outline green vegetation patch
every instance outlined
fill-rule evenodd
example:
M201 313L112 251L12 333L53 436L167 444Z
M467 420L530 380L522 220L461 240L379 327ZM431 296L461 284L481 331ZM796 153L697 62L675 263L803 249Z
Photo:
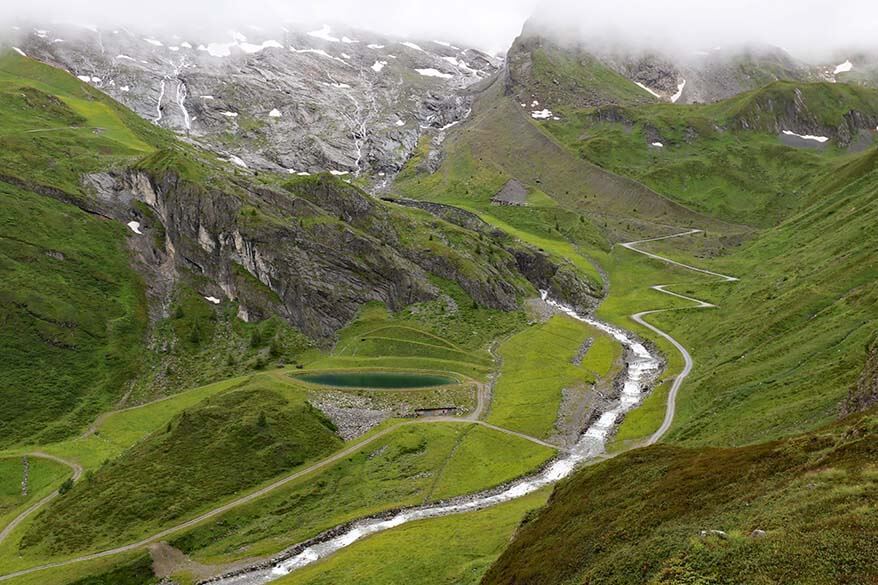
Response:
M813 584L868 583L878 572L878 516L871 504L878 495L876 476L878 418L874 412L853 418L808 435L760 445L728 449L687 449L665 445L637 450L583 470L557 487L549 504L535 519L524 525L482 582L551 585L565 583L664 584L681 583L780 583L802 581Z
M246 388L216 396L181 412L160 429L116 459L107 463L42 512L22 539L22 550L29 554L36 549L53 554L87 550L126 542L172 522L183 519L223 498L326 455L341 446L331 423L305 401L304 393L292 391L290 386L260 379Z
M406 425L379 439L320 473L296 481L260 501L240 507L175 539L174 546L202 560L211 562L272 553L347 521L399 507L417 505L489 488L530 472L553 456L552 450L511 435L461 422Z
M492 561L497 558L523 519L545 502L546 492L539 492L483 511L415 522L372 536L341 551L323 561L297 571L277 581L278 585L332 585L337 583L352 582L365 585L381 585L387 583L422 583L456 585L477 584Z
M9 458L0 458L0 528L1 528L18 513L24 510L26 505L35 501L49 493L71 474L70 468L60 463L48 459L37 457L28 457L27 494L22 495L22 484L25 468L22 456Z
M561 390L567 386L580 385L594 381L594 374L582 366L573 365L573 359L591 333L590 329L574 319L564 316L555 316L548 321L534 326L510 338L500 346L499 351L502 361L502 369L494 388L492 405L488 421L496 425L522 432L536 437L545 438L551 434L562 398Z
M3 373L2 389L4 398L0 407L0 446L7 446L28 439L41 442L56 440L77 431L99 411L107 408L123 395L126 385L139 371L146 321L146 304L140 279L129 266L124 243L124 226L94 217L74 207L0 182L0 324L0 369Z

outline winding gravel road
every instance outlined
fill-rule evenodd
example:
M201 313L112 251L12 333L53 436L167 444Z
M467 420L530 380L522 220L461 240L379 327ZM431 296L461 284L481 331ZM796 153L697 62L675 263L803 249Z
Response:
M695 306L676 309L664 309L644 311L630 316L634 321L647 328L669 341L680 353L684 360L684 367L674 380L668 395L665 415L662 423L655 433L646 441L645 445L651 445L657 442L670 428L675 417L677 393L683 382L691 371L693 364L691 356L684 346L666 332L642 319L648 315L671 311L705 308L715 308L716 306L707 302L667 290L667 285L654 285L651 289L679 298L693 302ZM625 243L620 245L630 250L669 264L689 270L719 278L727 282L736 282L738 278L698 268L637 248L639 244L692 235L703 230L694 229L688 231L666 236Z
M44 565L29 568L0 576L0 581L6 580L44 570L111 556L145 547L181 530L192 527L204 521L257 499L296 479L328 466L360 450L365 446L405 425L435 422L446 422L475 423L514 435L548 447L557 447L533 437L498 427L479 420L487 408L488 392L483 384L477 389L477 407L467 418L435 417L397 423L381 430L354 444L322 460L266 486L180 524L166 529L140 541L112 549ZM663 309L643 311L630 316L633 320L669 341L684 357L684 368L675 378L668 396L664 420L658 430L646 441L647 445L655 444L668 430L674 420L677 393L682 383L691 371L693 362L690 354L679 342L667 333L643 320L645 316L662 312L698 308L712 308L716 306L707 302L666 290L667 285L655 285L653 289L672 296L693 302L694 306L675 309ZM660 261L689 270L716 277L728 282L738 281L737 278L698 268L637 248L639 244L691 235L702 231L694 229L672 235L630 242L621 244L624 248ZM26 517L58 495L54 492L24 512L0 533L0 543ZM74 480L80 478L82 467L46 454L34 453L31 455L49 458L71 466L74 470Z

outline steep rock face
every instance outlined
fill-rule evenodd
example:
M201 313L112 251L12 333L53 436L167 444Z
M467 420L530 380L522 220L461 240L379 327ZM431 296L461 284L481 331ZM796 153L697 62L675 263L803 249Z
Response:
M379 300L393 310L437 296L438 291L429 281L429 273L457 282L480 306L509 310L517 306L519 297L529 291L524 278L517 273L513 257L506 253L479 255L477 234L425 216L402 213L327 175L291 180L284 191L243 183L223 188L207 188L181 177L176 170L133 170L113 175L92 175L87 184L96 195L102 213L123 221L136 220L139 233L131 238L138 266L146 272L154 307L167 307L176 280L188 277L205 296L238 301L242 319L259 319L278 313L311 337L327 338L351 319L363 303Z
M123 29L95 30L54 24L50 30L21 31L15 41L28 55L63 68L114 97L145 118L189 137L247 166L294 173L321 172L386 175L400 170L424 132L434 132L465 117L469 110L468 86L496 73L501 61L480 51L432 41L415 43L375 35L364 31L281 27L273 31L231 32L205 38L140 34Z

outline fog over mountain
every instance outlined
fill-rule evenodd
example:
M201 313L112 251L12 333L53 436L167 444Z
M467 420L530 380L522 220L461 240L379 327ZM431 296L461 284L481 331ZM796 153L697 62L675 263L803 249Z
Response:
M811 0L771 3L758 0L716 1L680 0L626 0L617 2L562 0L506 0L468 1L328 0L318 3L289 0L156 0L149 2L109 0L37 0L26 3L4 3L0 8L0 21L9 25L24 21L67 21L85 25L120 26L149 29L166 28L176 32L223 31L233 26L271 26L283 21L310 23L338 23L401 37L446 39L497 52L505 50L530 16L533 24L574 39L611 40L653 49L660 48L687 51L712 48L718 45L757 43L777 45L802 58L820 58L838 48L875 46L874 32L878 27L878 3L868 0Z

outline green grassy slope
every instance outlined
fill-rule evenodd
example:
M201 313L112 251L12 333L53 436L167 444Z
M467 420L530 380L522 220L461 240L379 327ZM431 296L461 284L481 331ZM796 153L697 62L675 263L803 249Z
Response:
M502 83L496 82L479 96L468 124L449 137L444 146L446 158L439 170L431 175L416 172L418 160L411 161L407 171L403 171L394 187L395 191L406 196L467 205L497 214L501 221L506 213L526 216L546 230L557 223L553 215L576 214L571 218L578 223L580 215L586 215L588 221L575 229L576 240L590 248L607 249L607 236L614 240L645 233L665 234L668 225L684 226L698 224L712 230L737 231L741 229L700 215L630 179L608 172L572 153L556 139L542 130L512 99L502 94ZM540 203L526 208L501 208L489 206L490 198L501 189L507 180L515 178L531 190L550 196L537 198Z
M32 456L28 461L28 488L27 495L22 495L22 483L24 475L24 463L21 457L0 458L0 528L31 504L48 494L59 486L63 480L70 476L71 470L66 466L51 460Z
M873 504L878 494L876 475L878 417L873 410L808 435L742 448L692 450L666 445L635 451L580 472L557 488L547 507L518 531L514 540L483 580L484 584L648 583L652 585L743 583L865 584L873 582L878 570L878 517ZM719 530L721 534L701 532Z
M146 324L146 307L140 280L128 265L123 226L94 217L78 209L34 193L54 188L58 199L77 200L84 196L79 181L80 173L100 169L143 155L167 139L164 134L94 89L63 72L11 53L0 56L0 197L0 267L4 275L0 288L0 354L4 400L0 410L0 447L30 438L45 442L71 433L101 409L107 408L123 394L129 381L137 374Z
M715 104L701 105L656 104L637 107L610 107L586 110L566 109L562 120L541 122L545 129L579 155L605 168L636 179L659 192L691 208L721 219L762 227L774 225L809 201L804 198L817 176L845 157L848 151L833 141L822 149L801 149L784 146L778 137L779 131L805 125L823 128L813 132L834 132L845 125L845 113L859 112L866 116L878 116L878 92L841 84L797 84L789 82L777 82L765 87ZM651 147L652 142L661 142L662 148Z
M816 203L761 236L735 254L712 265L743 278L738 284L691 288L699 295L704 291L720 306L720 310L659 315L655 319L696 351L696 368L681 395L678 421L669 438L684 442L748 443L814 427L834 418L850 384L862 369L863 349L878 327L878 298L874 284L878 278L878 259L875 254L878 237L878 151L873 150L826 175L812 194Z
M509 82L519 99L531 110L541 110L544 106L552 109L561 104L588 106L609 103L641 104L654 102L657 98L631 81L607 67L586 51L561 47L546 38L524 34L512 44L507 57L507 74L510 78ZM542 100L540 104L531 106L534 95Z
M220 499L330 453L341 445L330 422L306 403L304 391L291 391L292 386L264 381L209 399L182 412L119 458L105 465L43 511L23 538L21 546L25 553L33 555L35 550L55 554L104 547L134 539L147 531L184 518Z
M98 412L112 405L122 394L128 381L137 374L146 324L145 300L139 278L129 266L123 242L125 226L99 219L76 208L0 182L0 270L4 275L0 282L0 362L4 400L0 406L0 446L6 446L27 438L41 442L54 440L80 428Z

